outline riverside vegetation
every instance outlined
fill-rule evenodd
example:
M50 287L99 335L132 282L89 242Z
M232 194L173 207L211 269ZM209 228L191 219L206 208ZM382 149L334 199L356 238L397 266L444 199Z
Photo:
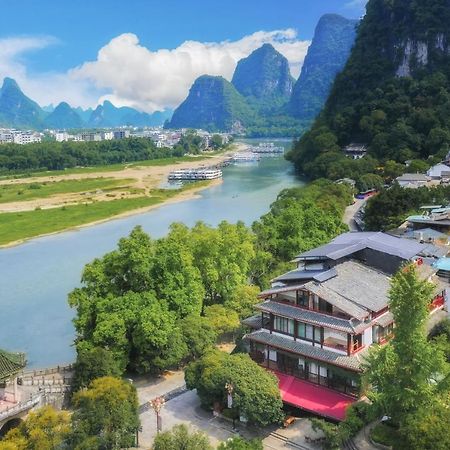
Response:
M367 5L367 11L358 28L356 41L344 70L337 77L325 106L312 127L297 143L290 155L298 170L314 177L339 178L373 172L375 168L389 163L403 163L407 160L435 158L439 160L446 154L450 131L448 110L450 106L450 60L448 53L450 6L446 0L424 0L413 2L406 0L370 0ZM367 143L372 163L346 160L340 148L352 142ZM428 53L425 58L419 58L419 47Z
M151 140L139 139L82 143L77 142L32 144L27 146L13 145L1 145L0 150L0 172L5 174L0 183L0 220L1 227L0 245L18 241L28 238L98 221L130 211L153 206L186 192L200 190L211 183L205 182L184 185L178 189L158 189L158 182L162 182L164 175L151 170L152 166L161 167L191 161L197 162L211 158L211 154L199 154L202 149L202 140L193 130L185 134L173 149L157 149ZM215 155L226 148L220 135L213 135L210 143ZM32 171L32 177L22 183L18 179L31 175L22 171ZM128 171L130 178L123 176L122 171Z

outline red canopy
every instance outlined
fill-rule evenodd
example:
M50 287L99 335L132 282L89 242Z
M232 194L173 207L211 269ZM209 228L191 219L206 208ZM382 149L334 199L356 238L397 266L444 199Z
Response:
M282 400L286 403L314 413L321 416L340 421L345 419L345 413L348 406L356 401L356 399L321 386L316 385L299 379L294 377L275 372L279 380L279 387L281 394Z

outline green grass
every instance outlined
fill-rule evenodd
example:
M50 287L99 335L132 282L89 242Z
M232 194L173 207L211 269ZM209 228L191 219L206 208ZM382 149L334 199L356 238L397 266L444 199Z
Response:
M132 179L95 178L94 178L92 179L57 181L51 182L20 184L0 185L0 203L4 203L30 200L40 198L45 198L54 195L61 194L87 192L93 192L97 190L107 191L118 188L120 186L126 186L134 180Z
M186 156L169 158L165 158L132 162L130 163L124 163L109 165L85 167L70 168L63 170L47 171L29 172L21 174L9 175L0 176L1 179L17 179L29 177L42 177L74 174L95 173L119 171L123 170L127 168L155 166L163 166L185 162L209 159L211 156L203 155L201 156Z
M388 446L395 446L396 443L398 443L398 434L396 430L392 427L382 423L378 423L372 430L370 436L375 443L377 443Z
M157 189L152 191L150 197L144 196L133 198L74 205L51 209L29 211L17 213L0 213L0 246L13 242L45 234L61 231L100 220L111 218L125 212L159 204L183 191L206 186L211 183L208 181L189 184L177 190L169 190Z

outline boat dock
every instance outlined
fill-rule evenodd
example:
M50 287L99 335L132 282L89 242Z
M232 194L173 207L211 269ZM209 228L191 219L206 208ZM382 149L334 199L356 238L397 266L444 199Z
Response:
M233 163L234 162L251 162L258 161L262 158L259 154L252 152L243 152L241 153L235 153L232 158Z
M257 154L283 154L285 151L284 147L280 146L275 146L275 144L273 143L267 142L269 143L261 143L260 142L258 146L253 146L249 148L250 151Z
M171 181L191 181L210 180L222 178L222 171L217 168L202 168L198 169L180 169L170 172L168 178Z

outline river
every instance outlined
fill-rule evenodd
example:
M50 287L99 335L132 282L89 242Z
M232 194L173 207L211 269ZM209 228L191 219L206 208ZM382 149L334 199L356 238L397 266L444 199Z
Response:
M163 206L148 212L115 220L89 227L31 240L18 246L0 250L0 348L12 351L25 351L29 367L44 367L73 362L75 354L73 346L74 330L72 323L74 312L67 306L67 294L80 283L80 275L85 264L115 248L119 238L125 236L138 224L154 238L163 236L172 222L182 222L190 226L201 220L211 225L215 225L224 219L233 222L241 220L249 225L267 211L282 189L302 184L295 175L292 166L281 157L268 157L256 163L234 165L224 168L223 184L202 191L199 198Z

